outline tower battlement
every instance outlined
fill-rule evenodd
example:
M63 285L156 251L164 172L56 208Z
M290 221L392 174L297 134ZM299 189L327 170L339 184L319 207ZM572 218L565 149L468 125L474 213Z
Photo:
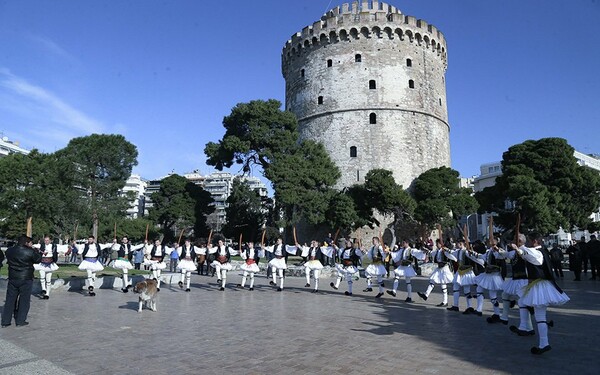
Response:
M325 44L362 39L396 39L419 45L436 53L447 67L447 49L445 37L440 30L421 19L403 14L399 9L389 4L375 0L364 0L343 4L328 11L317 21L291 36L282 50L282 64L285 77L285 65L302 54Z

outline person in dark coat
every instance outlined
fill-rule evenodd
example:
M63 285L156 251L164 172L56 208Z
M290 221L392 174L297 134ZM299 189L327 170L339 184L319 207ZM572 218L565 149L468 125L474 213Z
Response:
M590 262L591 274L591 280L596 280L597 277L600 278L600 242L595 235L591 235L590 240L586 245L587 254L589 258Z
M3 328L11 325L13 314L17 326L25 326L29 324L26 320L30 306L30 302L32 287L34 276L34 264L40 263L43 255L33 248L33 243L31 238L27 236L21 236L18 241L17 245L10 248L6 251L6 257L8 265L8 281L6 297L1 320L1 325Z
M562 250L558 245L555 245L550 251L550 257L552 265L552 268L555 275L555 277L564 277L563 271L562 268L562 261L564 257Z
M575 277L574 281L581 281L582 261L582 256L580 246L580 244L575 241L573 241L572 245L567 248L566 252L569 256L569 269L573 272Z

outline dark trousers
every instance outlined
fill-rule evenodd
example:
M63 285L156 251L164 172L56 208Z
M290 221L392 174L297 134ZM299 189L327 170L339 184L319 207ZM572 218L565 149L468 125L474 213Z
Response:
M30 302L33 280L10 280L9 278L7 289L6 299L2 314L1 325L10 325L14 314L16 324L19 325L25 323L30 307Z
M554 273L556 277L564 277L563 271L562 269L562 265L560 260L554 261L554 259L552 262L552 266Z
M598 258L594 256L589 256L590 261L591 275L594 280L596 277L600 277L600 258Z
M136 270L140 270L141 264L142 263L134 263L134 269Z

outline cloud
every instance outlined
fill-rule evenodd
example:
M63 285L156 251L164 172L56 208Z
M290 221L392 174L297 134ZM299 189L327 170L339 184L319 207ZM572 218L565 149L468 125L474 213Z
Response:
M42 50L60 58L67 60L72 63L79 63L78 59L51 39L47 37L29 33L27 36L27 38L42 49Z
M49 138L63 142L68 142L72 137L105 132L108 127L100 121L75 108L60 97L49 90L28 81L11 73L8 69L0 67L0 95L3 99L0 105L0 115L3 111L11 114L21 126L26 124L30 134L35 137L42 136L45 141ZM62 147L67 143L57 145ZM50 146L58 146L54 144Z

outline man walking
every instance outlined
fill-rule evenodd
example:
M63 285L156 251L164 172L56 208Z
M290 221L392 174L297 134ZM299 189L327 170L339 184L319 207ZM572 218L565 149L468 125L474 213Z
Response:
M29 324L26 320L30 306L30 300L34 274L34 263L40 263L43 255L34 249L31 237L21 236L18 241L17 245L10 248L6 251L6 255L8 266L8 281L6 299L3 310L1 321L1 325L3 328L11 325L12 318L14 314L16 326L25 326Z

